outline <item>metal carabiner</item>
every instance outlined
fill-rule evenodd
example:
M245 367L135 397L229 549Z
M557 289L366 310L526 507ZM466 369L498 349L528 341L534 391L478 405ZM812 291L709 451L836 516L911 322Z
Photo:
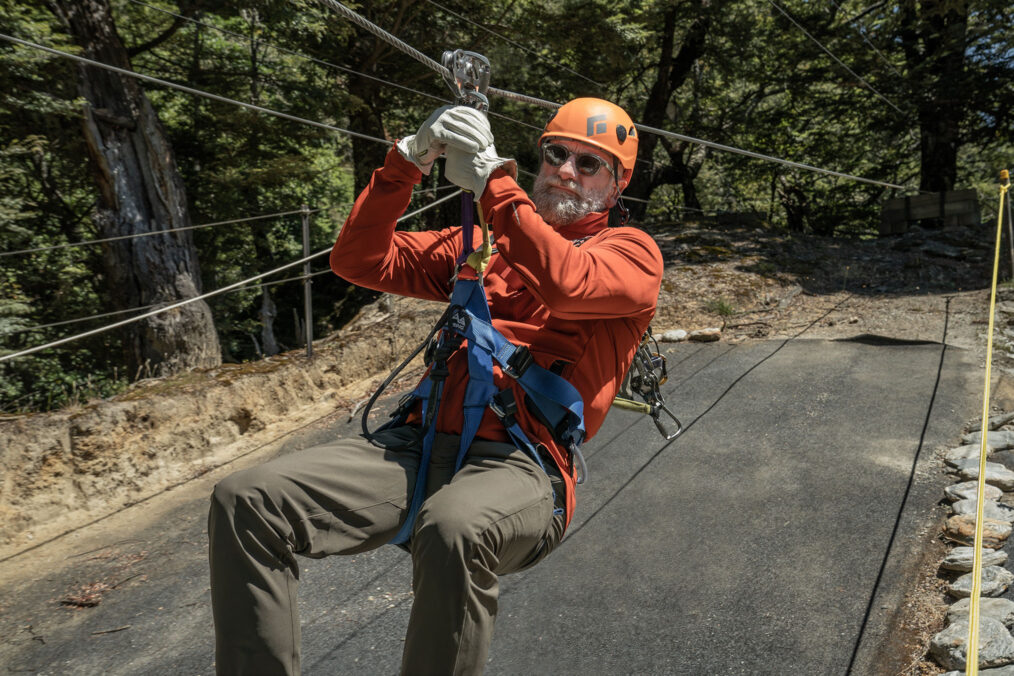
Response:
M684 429L679 419L661 402L652 407L651 417L657 428L666 441L670 441L680 435ZM664 411L676 424L676 430L671 433L667 432L661 420L660 411Z
M576 472L575 484L582 484L586 482L588 476L588 472L586 463L582 453L578 445L572 442L570 442L568 449L570 451Z

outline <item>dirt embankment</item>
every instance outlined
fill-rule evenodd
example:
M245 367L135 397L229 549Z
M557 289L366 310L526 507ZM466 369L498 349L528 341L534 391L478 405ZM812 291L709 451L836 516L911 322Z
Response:
M122 396L52 413L0 419L0 558L206 472L335 410L356 405L375 385L376 376L385 373L423 339L442 310L437 305L415 302L410 305L386 298L367 308L341 333L316 343L314 358L308 361L304 351L295 351L253 363L224 365L212 370L191 372L174 378L142 381Z
M354 407L425 336L442 309L437 304L384 297L338 334L316 344L312 362L298 351L254 363L231 365L168 379L141 382L121 397L59 412L0 420L0 559L201 474L232 459L272 443L281 436L338 409ZM988 227L913 233L885 240L857 241L781 235L762 230L675 225L653 229L667 263L655 324L656 335L671 328L723 327L723 340L732 342L768 338L849 336L870 333L905 339L941 341L978 350L985 327L992 234Z

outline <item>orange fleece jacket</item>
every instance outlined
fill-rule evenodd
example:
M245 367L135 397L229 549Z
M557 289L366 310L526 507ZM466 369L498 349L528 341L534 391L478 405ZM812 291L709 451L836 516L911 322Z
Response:
M568 226L554 228L541 219L525 192L504 171L493 172L480 203L494 239L495 254L483 278L494 326L510 341L528 346L536 363L545 368L553 367L575 386L583 398L587 439L594 437L620 387L641 339L655 312L663 266L658 246L647 233L631 227L607 228L607 212L594 213ZM331 270L352 283L380 291L444 302L448 300L455 263L461 248L461 227L421 232L395 232L396 220L407 209L414 186L421 181L421 172L392 148L383 167L375 171L368 186L359 196L330 254ZM511 387L519 404L518 423L533 442L545 445L567 483L566 521L569 526L575 506L575 473L568 452L556 443L547 429L523 408L524 391L494 364L494 383L501 389ZM464 346L447 361L450 374L444 387L436 429L441 432L460 435L463 419L463 398L468 369ZM506 431L491 410L486 412L477 434L479 438L507 441ZM481 233L476 225L472 243L481 244Z

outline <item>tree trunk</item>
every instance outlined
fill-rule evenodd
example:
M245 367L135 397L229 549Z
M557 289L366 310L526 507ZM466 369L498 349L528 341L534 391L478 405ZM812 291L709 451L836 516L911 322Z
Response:
M277 316L277 308L272 298L268 286L262 286L262 290L261 309L259 314L262 326L261 329L261 335L264 356L272 356L280 352L280 348L274 334L274 322Z
M101 197L94 219L102 237L129 235L190 225L184 189L166 135L151 105L135 79L90 66L81 66L79 89L85 101L84 131ZM103 245L103 257L111 302L121 310L151 304L168 304L201 294L200 271L190 231L125 239ZM221 364L220 349L210 310L205 302L198 301L127 326L126 357L132 371L148 363L157 375ZM62 20L74 41L85 49L82 55L121 68L130 68L127 52L115 28L107 0L48 0L50 9Z
M706 6L701 0L694 2L698 15L689 28L678 51L674 54L677 19L677 6L674 2L666 11L660 35L660 55L656 70L656 77L640 118L645 125L663 128L671 103L673 110L679 111L672 98L676 90L685 82L694 64L704 51L706 37L710 27L710 17ZM664 141L654 134L642 134L639 139L638 158L630 188L627 192L630 196L647 200L656 187L665 184L680 184L685 196L693 200L692 208L700 208L692 181L696 173L691 174L682 159L685 143ZM670 159L680 158L667 167L656 168L651 163L656 145L662 142ZM643 202L633 202L631 209L633 217L637 219L643 216L646 206Z
M256 9L242 9L240 14L249 24L250 41L249 46L250 68L250 104L262 105L259 71L259 56L260 42L258 37L260 26L259 14ZM261 286L261 307L259 313L261 324L261 341L264 356L273 356L280 351L274 331L274 321L277 314L277 308L272 296L272 286ZM277 267L270 241L269 234L273 226L271 222L263 221L254 225L255 236L253 242L258 264L272 268ZM258 124L252 127L247 139L248 147L247 155L256 167L262 163L262 143L261 126ZM261 212L260 188L256 185L248 184L245 190L247 203L255 213Z
M920 190L934 192L953 190L956 184L958 151L961 145L960 126L965 114L967 84L965 74L965 54L967 47L968 0L926 0L918 3L908 0L902 4L902 25L901 36L917 107L920 130Z

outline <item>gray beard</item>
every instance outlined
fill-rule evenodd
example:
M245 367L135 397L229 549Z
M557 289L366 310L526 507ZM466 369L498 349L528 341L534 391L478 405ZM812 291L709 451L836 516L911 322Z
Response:
M568 181L556 181L552 183L544 176L540 174L535 181L531 197L538 213L549 224L556 227L569 225L583 218L588 214L606 210L606 199L609 193L609 189L600 193L573 195L550 190L550 185L559 184L575 190L580 191L580 187L576 182Z

